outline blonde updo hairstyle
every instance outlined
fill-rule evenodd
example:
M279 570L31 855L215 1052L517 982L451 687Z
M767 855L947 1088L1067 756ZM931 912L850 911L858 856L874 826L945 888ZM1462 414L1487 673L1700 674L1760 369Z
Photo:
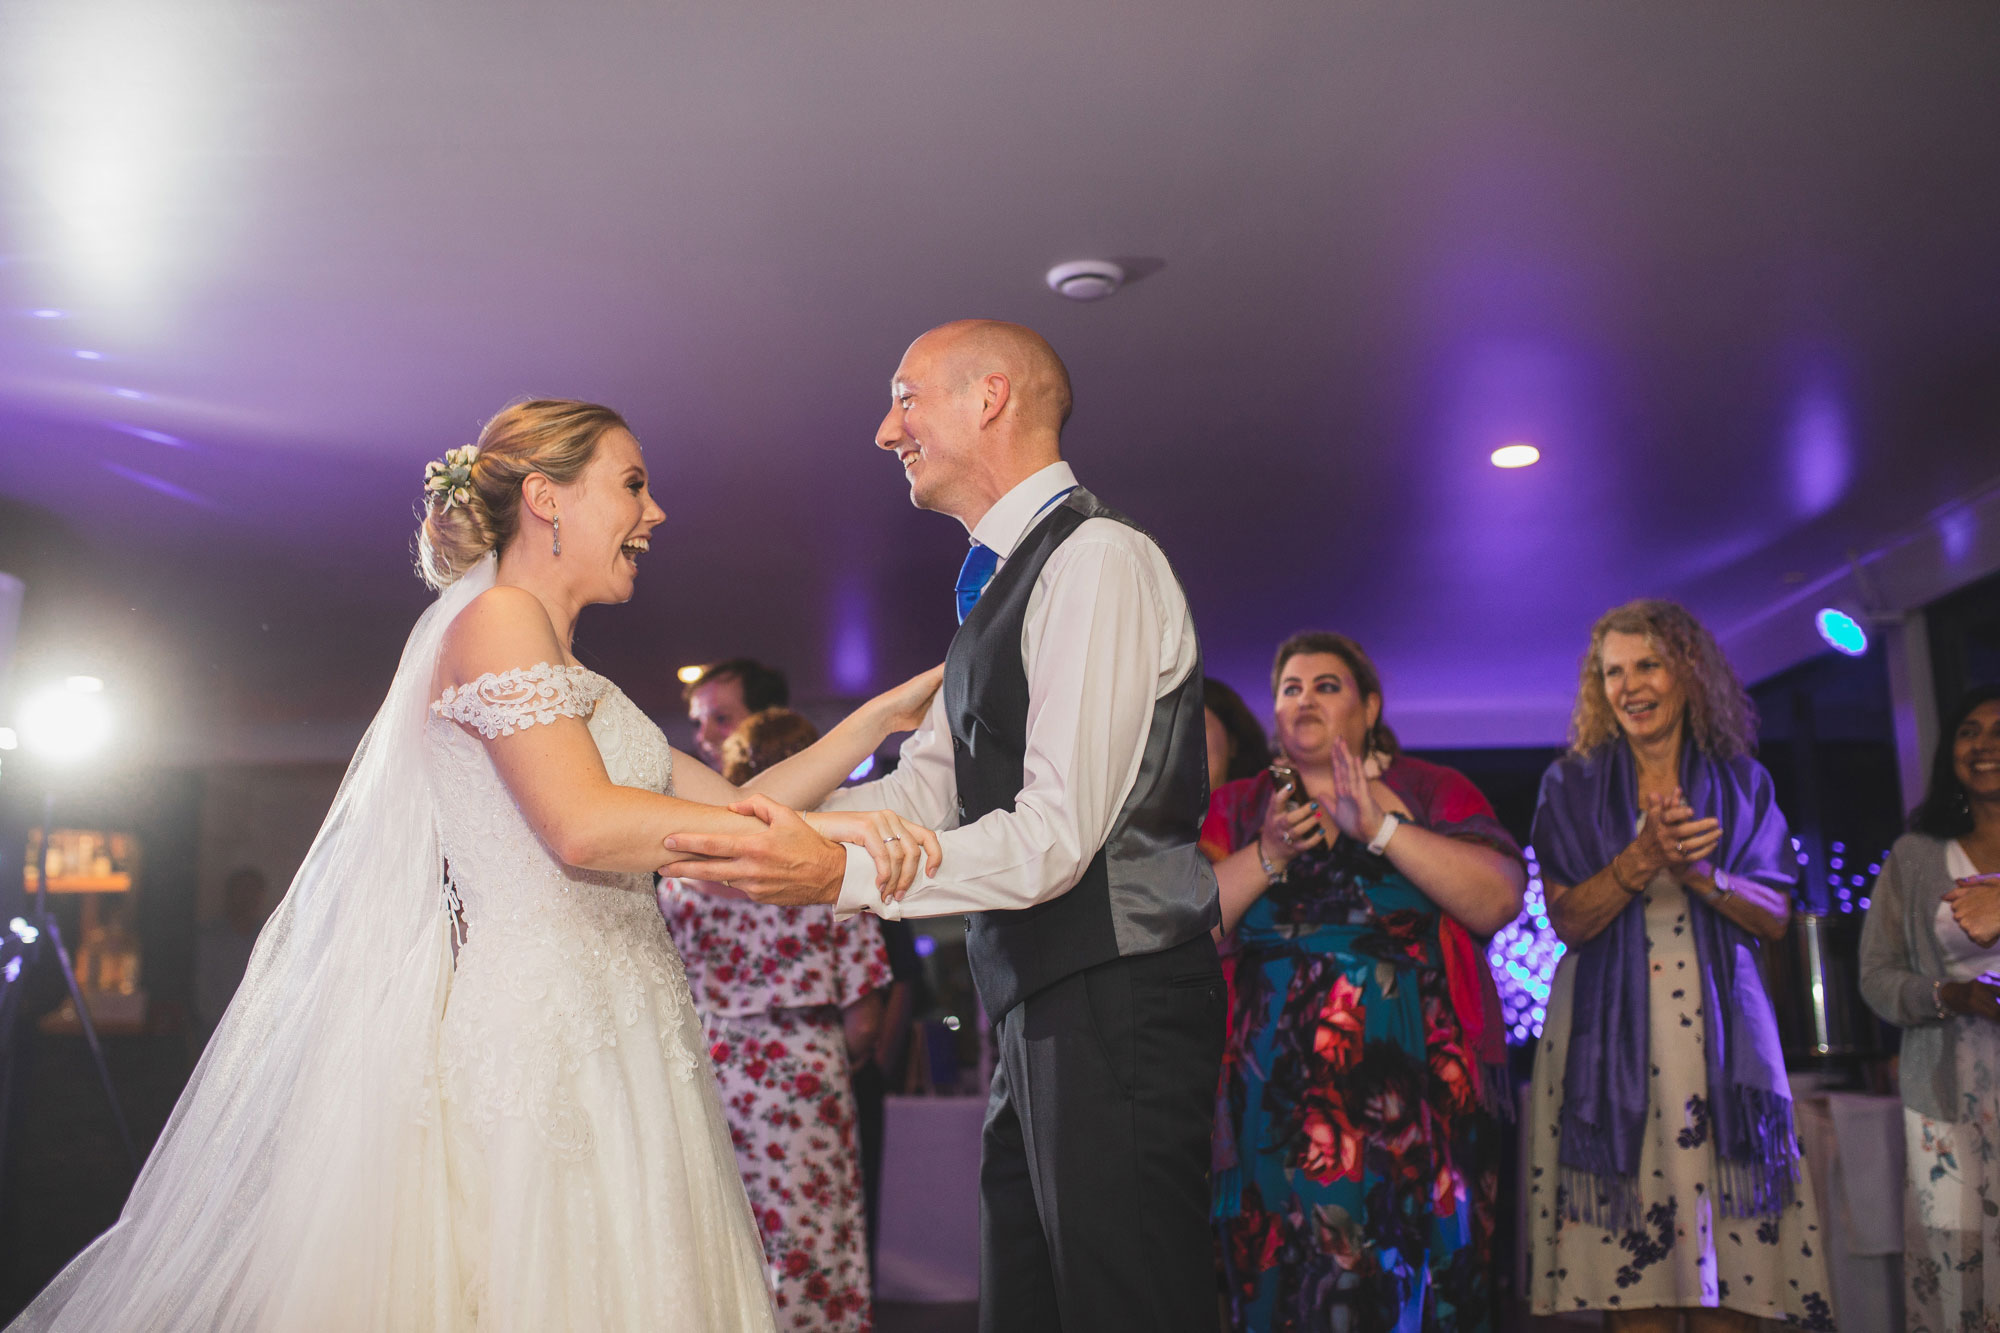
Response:
M1584 756L1621 735L1621 729L1606 696L1603 681L1603 654L1606 637L1613 632L1645 637L1664 658L1682 685L1686 700L1686 730L1697 746L1709 756L1724 761L1756 751L1756 709L1713 635L1684 606L1662 599L1639 599L1605 613L1593 627L1589 647L1581 662L1579 688L1570 728L1571 752Z
M470 469L469 499L451 504L449 491L429 497L418 535L418 571L433 589L447 588L489 552L503 552L519 529L523 481L538 472L561 486L573 483L587 468L603 435L613 429L630 429L619 413L598 404L562 399L527 399L506 406L484 425L477 441L478 454Z

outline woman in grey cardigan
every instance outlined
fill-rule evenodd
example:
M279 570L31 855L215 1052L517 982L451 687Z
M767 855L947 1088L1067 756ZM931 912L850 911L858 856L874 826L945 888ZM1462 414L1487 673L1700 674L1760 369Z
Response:
M1972 691L1946 719L1927 796L1911 817L1912 831L1896 843L1872 892L1861 943L1861 988L1876 1013L1905 1029L1900 1063L1909 1182L1906 1206L1907 1327L1914 1333L2000 1329L2000 946L2000 775L2000 685Z

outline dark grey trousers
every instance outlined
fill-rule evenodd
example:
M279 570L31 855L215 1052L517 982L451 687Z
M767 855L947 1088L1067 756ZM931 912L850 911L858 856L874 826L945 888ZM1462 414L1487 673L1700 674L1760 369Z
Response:
M1000 1018L995 1027L998 1058L982 1136L980 1333L1215 1333L1218 1305L1209 1211L1211 1134L1225 1023L1224 986L1213 942L1205 936L1160 953L1117 959L1071 976L1028 997Z

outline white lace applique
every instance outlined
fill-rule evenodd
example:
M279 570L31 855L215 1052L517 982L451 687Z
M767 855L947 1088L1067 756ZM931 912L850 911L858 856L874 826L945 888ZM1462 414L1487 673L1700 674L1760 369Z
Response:
M437 716L468 725L488 740L511 735L534 724L548 725L560 716L589 719L597 703L613 688L607 679L583 668L543 662L530 667L484 674L458 687L447 687L430 709Z

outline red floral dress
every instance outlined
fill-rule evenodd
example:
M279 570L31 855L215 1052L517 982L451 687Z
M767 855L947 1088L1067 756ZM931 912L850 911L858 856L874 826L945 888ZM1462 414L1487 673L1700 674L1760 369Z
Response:
M1487 1108L1485 1066L1505 1061L1493 985L1472 939L1387 860L1343 838L1297 857L1283 880L1257 899L1224 944L1233 960L1230 1022L1218 1099L1214 1213L1229 1327L1237 1333L1312 1333L1324 1329L1482 1333L1491 1326L1499 1137ZM1403 756L1382 775L1421 828L1521 855L1476 787L1455 771ZM1276 787L1267 771L1214 792L1202 844L1217 859L1255 840Z
M746 1190L762 1231L780 1330L868 1333L873 1323L855 1119L841 1010L892 979L878 925L866 915L836 922L829 907L774 907L710 896L677 883L662 885L661 903L702 1018Z

